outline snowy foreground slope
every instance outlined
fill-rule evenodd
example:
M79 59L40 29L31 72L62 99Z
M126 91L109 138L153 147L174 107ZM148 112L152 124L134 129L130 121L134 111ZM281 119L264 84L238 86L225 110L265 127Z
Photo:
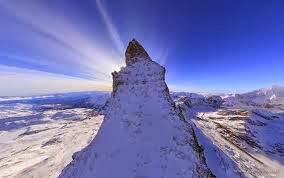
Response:
M284 142L283 135L284 125L283 121L284 103L267 100L265 102L256 104L246 98L247 94L236 95L223 98L220 105L220 96L209 97L192 93L171 93L177 108L181 109L185 119L192 123L197 140L204 150L204 157L208 167L215 176L224 178L231 177L283 177ZM109 96L101 95L97 96L93 94L86 98L86 93L77 93L75 99L73 94L68 94L52 96L38 96L30 98L22 98L8 97L0 101L0 177L17 177L26 178L57 177L65 166L72 161L72 155L86 146L93 140L103 120L104 115L99 115L94 109L83 107L73 103L80 103L84 106L103 106L101 98L108 98ZM249 98L257 98L264 95L256 94L254 97L251 93ZM265 95L268 98L276 93ZM88 105L81 101L87 101ZM199 145L198 149L202 150Z
M195 131L199 142L204 149L205 157L208 165L212 172L218 177L284 177L284 103L282 99L284 90L282 87L273 87L259 90L248 93L228 96L223 99L221 105L213 105L208 102L208 97L203 96L196 97L196 94L183 93L173 94L177 105L181 108L186 119L195 123ZM274 99L270 99L272 95Z
M72 155L86 146L95 136L103 120L103 116L99 115L93 108L84 108L85 104L79 107L78 104L74 107L74 103L80 103L80 101L88 98L93 100L97 97L99 102L104 94L97 95L96 93L75 93L70 94L29 97L2 97L0 103L0 178L28 178L57 177L65 166L72 160ZM92 104L99 106L100 102Z
M164 80L165 76L165 69L158 64L152 61L142 47L137 41L133 40L129 44L126 54L126 62L127 66L119 71L113 73L113 93L105 108L105 119L98 133L92 143L80 152L75 155L72 163L67 166L59 177L91 177L110 178L121 177L125 178L140 177L147 178L163 177L167 178L178 177L215 177L207 167L203 154L193 133L193 129L191 125L183 120L170 97L169 92Z

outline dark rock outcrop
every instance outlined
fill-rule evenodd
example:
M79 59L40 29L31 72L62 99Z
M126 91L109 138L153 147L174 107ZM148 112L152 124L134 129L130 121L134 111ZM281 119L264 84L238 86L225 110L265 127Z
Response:
M150 56L148 54L142 46L137 40L133 39L134 40L130 41L126 50L125 55L126 61L126 65L128 66L138 61L139 60L151 60Z

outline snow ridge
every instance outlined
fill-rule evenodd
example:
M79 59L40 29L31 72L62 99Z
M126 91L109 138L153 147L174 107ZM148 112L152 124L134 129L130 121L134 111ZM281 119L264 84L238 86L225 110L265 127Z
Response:
M95 139L84 149L73 156L74 160L64 169L59 177L63 178L70 177L82 177L86 178L91 177L107 178L122 177L127 178L140 177L151 178L162 177L166 178L179 177L215 177L207 167L205 158L202 149L198 144L196 138L192 125L181 117L170 96L168 88L165 82L165 68L161 66L147 57L143 58L146 53L143 48L139 47L134 54L129 55L129 48L134 48L133 45L137 46L141 46L136 40L132 40L129 45L126 51L127 66L120 71L113 73L113 92L105 107L105 119Z

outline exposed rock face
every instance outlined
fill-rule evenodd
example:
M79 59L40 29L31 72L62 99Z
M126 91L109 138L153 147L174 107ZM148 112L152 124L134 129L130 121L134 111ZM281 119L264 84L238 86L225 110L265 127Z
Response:
M171 94L177 104L181 103L185 104L189 107L201 107L199 106L206 107L212 107L217 108L221 106L223 102L222 98L221 97L216 95L206 96L199 94L193 93L179 92L175 92Z
M137 41L134 40L130 42L126 52L126 62L127 66L119 71L113 73L113 81L114 83L112 96L106 105L105 110L105 119L96 137L89 146L74 156L74 160L62 173L60 177L83 177L114 178L118 177L129 178L139 177L144 178L153 178L162 177L166 178L183 177L215 177L207 167L203 152L196 139L194 131L190 123L185 122L184 118L181 118L170 96L168 88L165 82L165 68L150 59L149 55Z
M155 81L157 84L159 80L160 82L164 83L162 87L161 88L164 92L169 93L169 89L165 83L165 68L156 63L157 62L152 61L148 54L145 50L140 44L137 40L133 39L133 40L129 42L128 46L125 53L126 63L127 67L123 68L122 68L120 72L116 72L116 71L112 73L113 79L113 90L112 95L115 95L117 90L120 85L129 85L133 86L139 84L148 85L149 82L151 82ZM138 63L134 65L132 67L131 65L135 63Z
M216 95L211 95L213 96L209 96L207 99L208 103L213 106L216 107L220 107L221 106L223 101L221 97Z
M151 59L148 54L145 50L140 44L137 40L133 39L133 40L129 42L128 46L125 53L126 63L127 67L128 66L138 61L139 60L151 60Z

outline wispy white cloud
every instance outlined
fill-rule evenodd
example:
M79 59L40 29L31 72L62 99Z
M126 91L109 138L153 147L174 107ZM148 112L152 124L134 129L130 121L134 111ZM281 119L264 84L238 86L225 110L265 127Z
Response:
M17 1L10 1L5 3L1 1L0 6L6 9L17 21L17 23L20 23L42 37L41 39L36 38L30 39L32 44L42 48L41 51L58 55L56 56L52 56L52 62L56 63L60 60L65 62L66 64L71 63L75 64L80 70L96 78L101 78L104 80L110 79L110 73L114 70L118 69L122 62L119 56L111 54L108 49L104 49L100 47L99 43L94 37L81 32L80 26L73 24L71 20L65 18L56 11L48 10L39 3L32 1L28 1L24 3L20 3ZM100 6L102 12L106 18L106 22L110 28L112 33L121 49L124 48L117 34L115 29L104 10L103 6ZM40 14L40 16L36 16L33 14Z
M33 70L14 67L4 66L6 65L0 65L0 96L15 96L32 95L54 93L62 92L85 91L91 91L96 90L109 91L111 88L111 84L108 82L88 80L69 76L39 71Z
M96 4L101 15L109 33L111 38L115 45L117 49L120 53L122 53L124 49L124 47L123 43L115 26L107 12L101 0L96 0Z
M0 80L1 84L0 95L7 94L12 95L13 92L19 94L19 92L26 94L33 92L38 93L42 90L42 92L61 91L74 91L91 89L104 88L111 85L111 72L118 69L124 64L119 55L111 53L110 50L101 47L99 41L96 40L95 35L91 35L84 33L78 24L74 24L72 20L68 19L58 12L47 9L37 2L33 1L27 1L23 2L15 1L0 1L0 7L9 17L11 23L15 23L22 28L28 29L36 35L28 40L30 44L29 48L35 48L34 54L26 54L20 53L24 50L11 53L11 51L4 51L0 48L0 59L15 60L38 66L46 66L46 69L51 68L66 75L53 74L35 70L42 70L38 67L33 70L14 68L9 68L9 72L5 72L1 71L1 76ZM103 17L114 42L119 50L123 50L123 45L115 28L112 24L103 6L98 2L100 5L100 11ZM74 73L78 76L87 79L71 78L66 77L68 72ZM21 83L28 83L28 86L18 86L19 81ZM10 34L14 32L6 30L6 33Z
M165 65L166 62L170 51L169 48L163 48L165 49L161 50L161 52L158 58L158 62L162 65Z

